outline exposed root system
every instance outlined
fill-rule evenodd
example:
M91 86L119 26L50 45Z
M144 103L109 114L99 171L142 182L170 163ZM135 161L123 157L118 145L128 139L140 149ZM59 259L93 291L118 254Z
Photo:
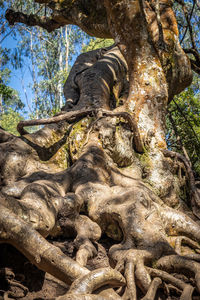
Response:
M112 0L98 1L67 0L59 1L37 0L40 4L45 3L52 11L52 18L38 17L8 10L7 17L11 25L18 20L31 26L38 25L50 31L69 23L76 24L91 34L99 36L114 37L116 44L110 47L81 54L77 59L65 84L64 91L66 103L60 114L48 119L23 121L18 124L19 138L7 133L0 127L0 240L1 244L10 244L16 248L36 267L50 276L51 286L61 286L41 299L78 300L139 300L172 299L191 300L200 295L200 227L197 219L199 206L198 191L191 168L181 156L177 157L185 164L190 184L193 214L187 206L188 200L179 198L184 184L177 175L177 171L173 159L176 155L166 150L165 133L165 118L168 101L191 82L191 69L187 58L179 44L177 27L170 1L162 1L160 9L153 10L149 2ZM41 294L33 295L25 279L17 280L17 271L13 269L7 275L0 272L5 284L1 291L3 298L40 299ZM35 133L29 134L23 127L41 124L46 125ZM44 278L43 272L43 278L36 283L41 288Z

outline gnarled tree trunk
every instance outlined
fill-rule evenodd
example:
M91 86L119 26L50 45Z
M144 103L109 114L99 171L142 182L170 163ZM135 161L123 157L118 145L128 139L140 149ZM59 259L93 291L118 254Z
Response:
M165 139L165 118L168 102L178 93L190 84L192 78L189 60L179 45L177 27L170 1L148 1L136 0L132 1L106 0L101 3L97 1L47 1L35 2L46 3L53 11L51 18L40 18L9 10L6 15L11 25L18 20L31 26L38 25L50 31L69 23L78 25L91 35L115 38L115 45L83 54L78 57L64 86L66 103L60 114L47 120L29 121L21 122L18 126L21 137L12 136L1 129L0 134L1 167L0 222L0 242L12 244L40 269L71 285L66 295L57 298L60 299L154 299L158 289L163 300L173 295L181 295L181 299L192 299L192 293L200 294L200 253L199 200L199 193L196 187L193 175L185 158L167 150ZM68 257L57 247L44 238L50 236L61 236L65 239L74 238L75 253L73 258ZM183 172L189 172L192 212L187 205L189 200L181 196L186 183ZM34 124L50 124L30 135L23 128ZM107 246L101 242L103 236L107 236ZM117 290L112 287L122 287Z

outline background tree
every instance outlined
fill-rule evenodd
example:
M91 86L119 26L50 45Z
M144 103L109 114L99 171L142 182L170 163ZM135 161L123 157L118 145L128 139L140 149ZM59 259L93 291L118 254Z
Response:
M67 293L57 299L145 299L153 299L157 296L164 298L177 297L183 300L200 295L199 234L199 184L195 179L189 160L179 153L167 150L165 138L165 120L169 102L192 82L191 63L194 70L198 71L198 52L190 61L180 45L176 20L170 1L139 1L106 0L102 2L97 1L69 0L59 1L37 0L41 8L45 8L44 15L8 10L5 16L11 25L18 21L29 26L39 26L50 32L70 24L77 25L92 36L114 39L116 44L81 54L76 60L64 85L64 92L66 101L61 113L48 119L21 121L17 128L22 137L15 137L2 130L0 131L1 151L0 237L2 243L10 243L28 258L34 265L64 282ZM13 287L16 283L14 268L10 272L3 271L4 277L8 284L7 293L18 297L17 291L13 294ZM33 297L27 288L28 284L26 279L17 285L23 297ZM51 124L32 134L27 133L24 126ZM181 2L189 31L191 19L185 11L185 4ZM58 235L65 239L64 243L58 241ZM55 297L65 291L59 289ZM54 238L51 242L46 239L47 236ZM193 50L195 45L190 34Z
M195 176L199 177L200 173L199 172L199 163L200 135L200 120L199 116L200 110L200 103L198 94L194 95L194 91L191 86L179 96L174 98L172 102L169 107L168 135L168 139L169 147L175 151L183 154L188 157L191 162L193 167L196 172Z
M200 122L199 113L199 86L198 67L195 69L192 64L194 70L198 73L193 73L193 81L189 88L178 96L176 96L169 106L169 119L167 123L167 129L168 131L167 138L169 146L176 151L180 152L191 160L192 165L196 172L194 176L199 177L199 120ZM198 4L195 1L184 3L178 0L175 4L175 11L180 34L180 41L186 53L188 53L192 61L196 58L198 66L199 59L199 17L200 17Z
M10 58L9 56L10 54L9 50L5 47L2 46L2 42L8 33L6 30L7 25L4 16L1 15L0 18L0 125L14 134L18 134L17 133L16 127L19 121L23 119L21 115L20 116L20 111L23 110L24 106L19 96L18 92L9 86L10 77L11 75L11 71L8 67L8 62ZM0 7L3 12L4 5L3 1L0 2Z
M42 7L32 1L13 0L8 3L7 1L2 1L2 14L1 19L4 30L2 33L2 41L5 43L8 38L12 37L16 45L16 48L7 50L7 58L9 58L9 62L15 70L21 70L21 75L19 75L24 92L24 97L26 100L26 105L29 115L36 118L53 114L59 110L63 105L63 93L62 86L69 72L71 62L78 48L81 48L81 42L77 42L82 38L83 42L87 41L86 35L78 31L76 27L69 25L59 29L52 33L47 32L41 28L28 28L20 24L14 27L10 28L6 22L4 17L6 9L10 7L17 9L24 10L28 13L48 14L48 8ZM32 81L29 85L23 81L26 72L26 78L31 76ZM27 92L27 87L32 90L31 99Z

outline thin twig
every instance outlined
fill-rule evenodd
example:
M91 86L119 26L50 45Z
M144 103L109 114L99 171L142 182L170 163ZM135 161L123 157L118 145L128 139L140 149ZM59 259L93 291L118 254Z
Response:
M44 38L40 35L39 34L39 38L38 35L24 26L23 26L19 24L17 24L17 26L22 28L24 30L28 32L28 33L33 35L40 39L41 40L43 40L48 43L53 47L56 48L54 44L48 40Z
M190 22L193 14L194 9L196 2L196 0L193 0L193 6L189 17L188 18L189 23ZM185 38L189 25L187 25L187 26L184 33L182 38L180 42L182 45L182 43Z
M1 43L11 34L14 29L12 29L1 39L0 43Z
M191 167L192 165L190 159L186 150L184 146L178 133L178 131L175 123L170 111L168 109L168 116L171 123L176 136L177 142L179 143L182 150L190 165Z
M200 142L196 133L193 128L193 127L188 119L180 107L175 100L174 98L173 101L175 104L178 110L188 124L190 128L194 134L197 140L198 144L200 144Z

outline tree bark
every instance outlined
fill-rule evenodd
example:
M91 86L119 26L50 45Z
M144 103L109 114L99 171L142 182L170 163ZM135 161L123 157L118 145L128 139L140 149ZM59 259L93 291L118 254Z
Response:
M35 265L68 283L73 282L67 294L58 299L155 299L158 290L164 299L173 294L174 288L182 299L191 299L194 287L199 295L200 289L199 273L200 233L198 219L199 194L192 171L176 160L175 155L166 151L165 132L165 118L168 102L191 82L191 70L189 61L179 45L176 21L169 1L158 2L107 0L100 4L96 1L65 1L61 2L55 1L36 1L48 5L53 10L52 23L59 27L70 23L77 24L86 31L97 36L113 36L116 45L82 54L78 57L64 86L66 103L60 114L47 120L31 120L21 122L18 126L21 137L10 136L0 129L1 173L1 194L0 235L1 241L10 243L22 251ZM73 261L62 254L60 250L48 243L43 237L62 235L66 239L73 238L76 251ZM106 253L107 263L105 268L99 268L98 264L93 263L92 271L88 270L90 262L100 255L96 245L102 245L102 238L105 234L111 241ZM187 172L195 194L192 205L196 205L195 216L187 205L189 201L182 192L186 185L183 174ZM12 24L14 16L18 16L16 20L32 25L44 26L44 21L9 11L6 16ZM24 126L50 124L30 135L25 131ZM179 272L185 274L180 279L175 278ZM46 25L51 31L50 20L46 20ZM115 292L110 288L123 286ZM166 293L162 282L169 286ZM33 252L38 242L40 250ZM189 278L185 284L185 275ZM101 18L97 15L101 12Z

